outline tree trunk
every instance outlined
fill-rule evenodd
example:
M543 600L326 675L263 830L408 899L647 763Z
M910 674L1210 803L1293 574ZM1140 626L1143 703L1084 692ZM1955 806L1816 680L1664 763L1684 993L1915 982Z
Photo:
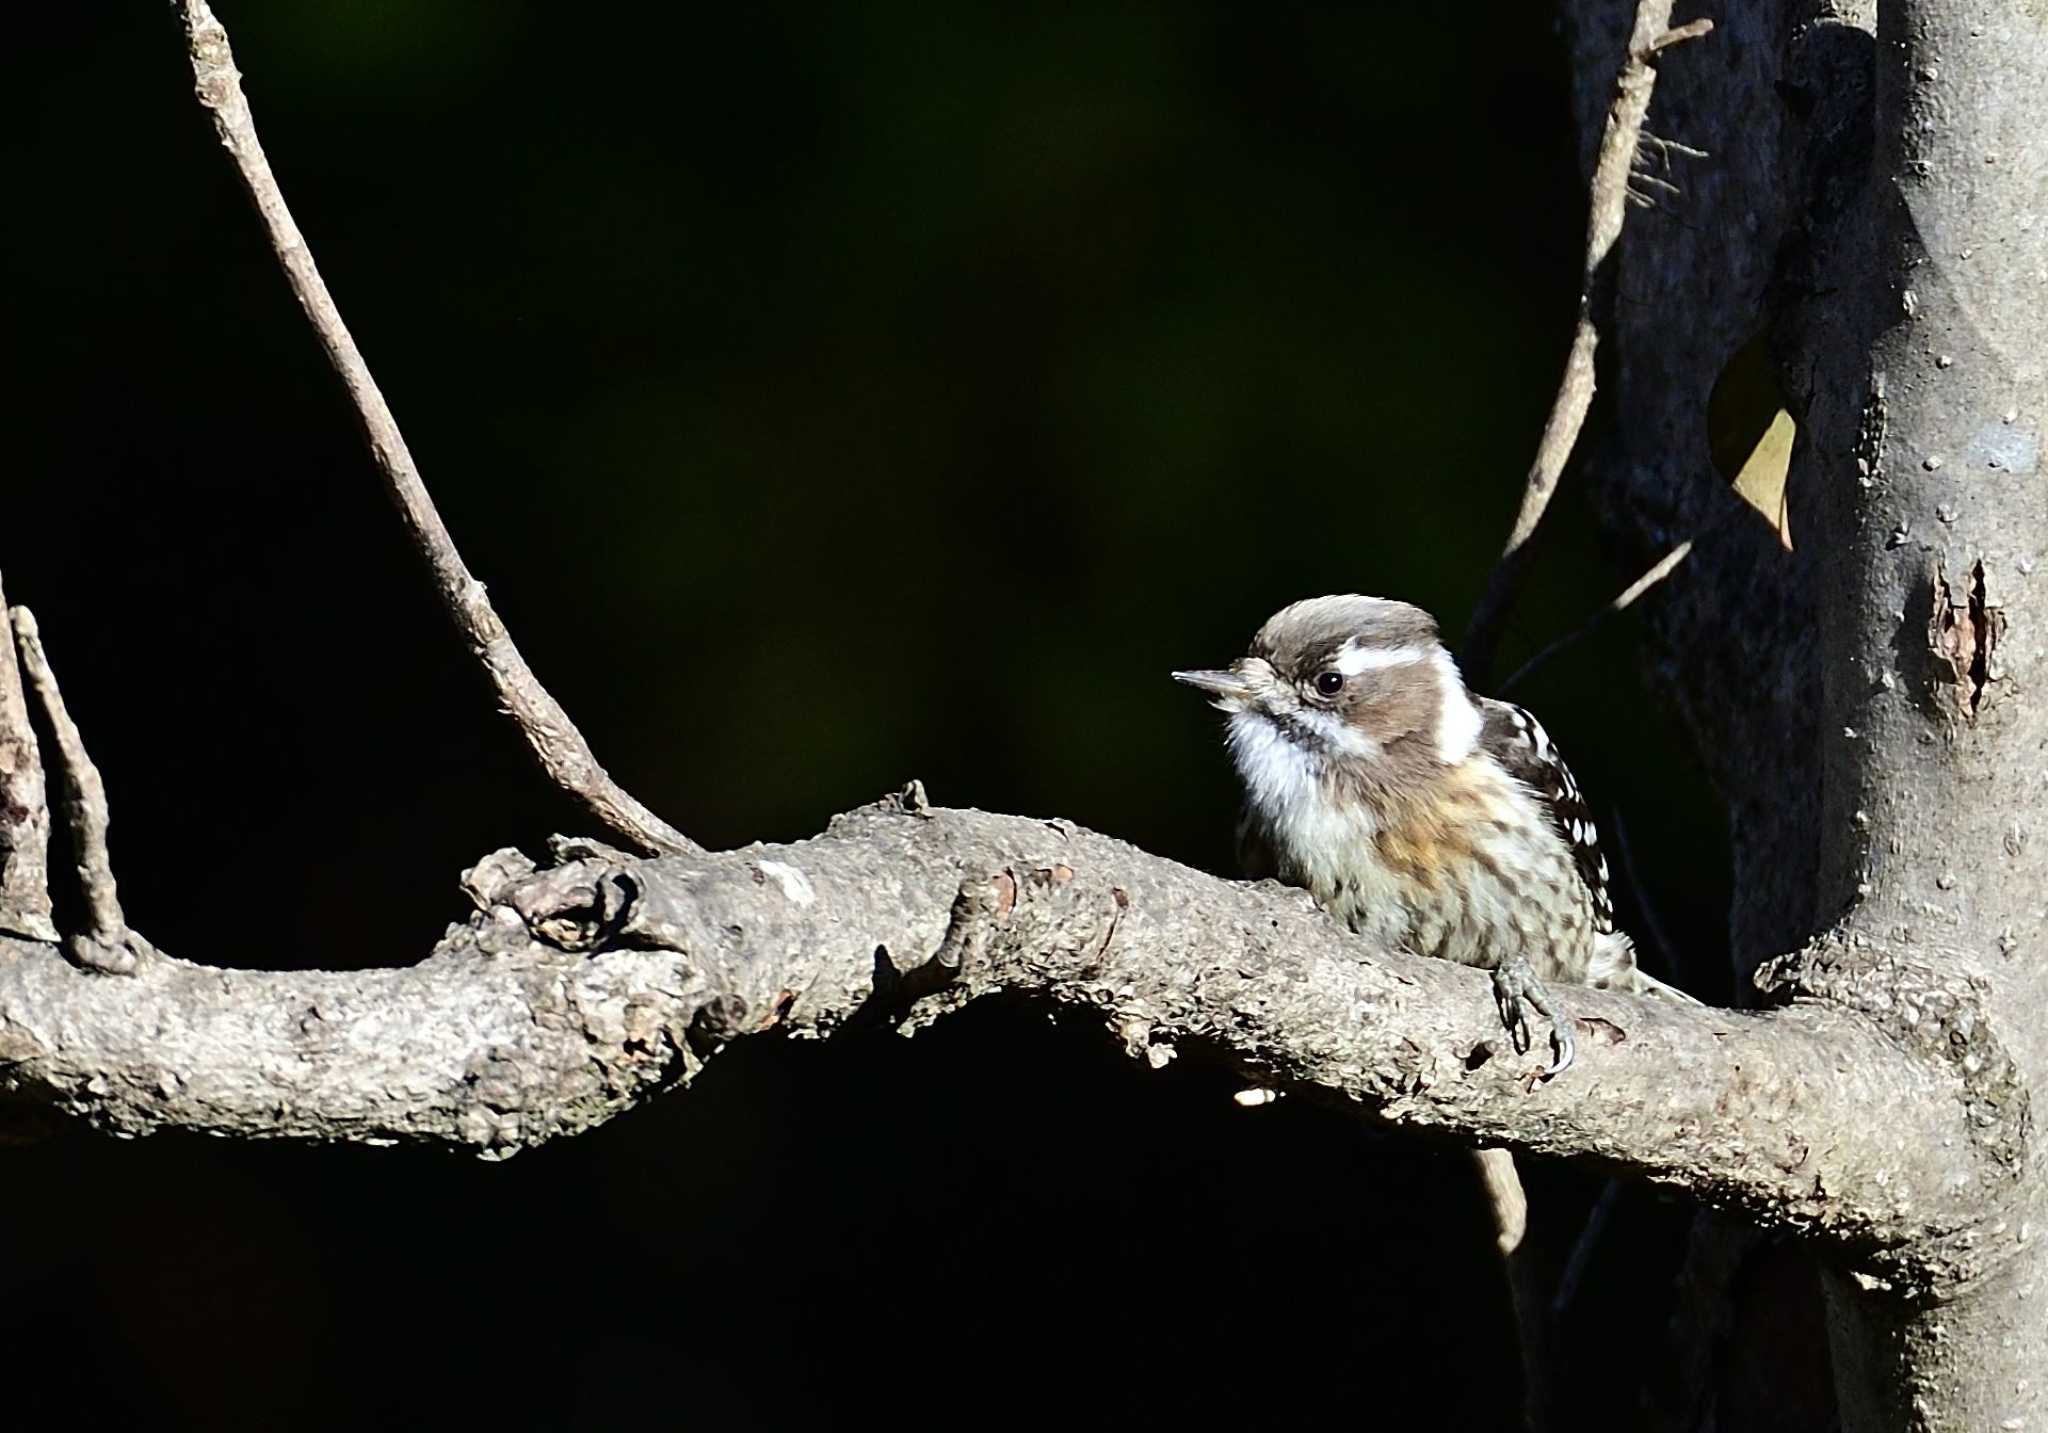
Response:
M2048 286L2043 136L2048 136L2048 25L2019 6L1969 20L1952 0L1912 4L1744 6L1660 86L1649 128L1712 155L1683 167L1672 216L1649 214L1629 233L1612 347L1615 436L1596 472L1605 510L1642 553L1706 530L1691 567L1654 618L1664 646L1657 673L1687 715L1730 802L1737 882L1730 943L1739 977L1822 926L1832 929L1806 956L1765 966L1760 984L1861 1009L1899 1042L1942 1053L1970 1089L1972 1135L2002 1144L1995 1174L1970 1193L1982 1212L1913 1273L1844 1257L1824 1277L1840 1413L1848 1429L2038 1427L2048 1335L2024 1299L2041 1281L2041 1175L2026 1094L2043 1075L2041 940L2043 714L2028 699L2044 646L2029 637L2045 522L2036 458L2045 402L2039 332ZM1763 522L1721 516L1733 501L1707 462L1705 399L1727 358L1757 334L1768 338L1800 436L1788 487L1797 552L1782 553ZM1577 14L1581 141L1591 142L1600 74L1611 74L1629 6L1602 3Z
M2024 1090L2040 1087L2048 1062L2039 1014L2048 998L2048 975L2039 962L2048 842L2037 839L2048 712L2033 701L2048 607L2032 578L2048 523L2038 468L2040 425L2048 404L2041 354L2048 279L2048 20L2017 5L1990 23L1969 23L1959 3L1886 4L1880 12L1875 86L1879 144L1870 218L1881 248L1869 299L1880 323L1855 423L1838 407L1814 440L1831 471L1825 597L1823 891L1853 898L1845 924L1864 959L1856 981L1867 997L1897 996L1909 1022L1934 1016L1909 1004L1913 986L1953 992L1964 1016L1947 1020L1944 1035L1962 1061L2010 1056ZM2043 1280L2042 1163L2032 1150L2007 1185L1985 1189L1981 1226L1957 1234L1971 1248L1960 1278L1894 1287L1858 1271L1829 1278L1831 1329L1846 1424L1855 1428L2036 1426L2048 1417L2048 1326L2022 1298Z

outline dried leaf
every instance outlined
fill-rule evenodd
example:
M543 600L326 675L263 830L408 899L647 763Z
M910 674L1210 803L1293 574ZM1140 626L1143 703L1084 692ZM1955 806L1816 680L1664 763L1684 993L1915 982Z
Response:
M1796 424L1783 403L1767 343L1761 335L1744 345L1725 365L1710 398L1708 417L1709 443L1714 463L1739 496L1769 522L1788 552L1793 546L1785 484L1796 437Z

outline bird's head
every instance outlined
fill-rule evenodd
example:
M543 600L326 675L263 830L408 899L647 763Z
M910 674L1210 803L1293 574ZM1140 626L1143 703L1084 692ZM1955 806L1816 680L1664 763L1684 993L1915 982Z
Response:
M1346 768L1361 776L1431 763L1457 764L1470 755L1478 739L1480 718L1429 613L1409 604L1367 596L1334 595L1298 601L1275 614L1258 630L1246 654L1224 670L1174 671L1173 678L1200 691L1230 718L1230 744L1247 783L1257 786L1263 767L1279 758L1317 773Z

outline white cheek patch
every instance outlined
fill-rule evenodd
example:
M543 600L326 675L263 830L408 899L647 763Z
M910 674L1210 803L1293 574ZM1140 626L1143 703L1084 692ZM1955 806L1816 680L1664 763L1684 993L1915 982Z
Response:
M1369 858L1360 861L1359 842L1370 839L1375 823L1366 803L1333 801L1323 787L1321 759L1287 736L1271 719L1249 711L1232 718L1228 742L1244 786L1252 821L1270 838L1290 883L1304 884L1322 900L1347 882L1355 885L1360 871L1370 874L1376 867ZM1373 904L1391 913L1398 909L1391 897Z
M1442 701L1438 724L1438 758L1448 765L1457 765L1466 760L1476 748L1484 719L1467 692L1454 662L1448 652L1440 648L1434 656L1442 688Z
M1357 676L1364 672L1420 663L1428 659L1430 654L1427 649L1413 646L1390 648L1361 645L1357 638L1351 638L1339 650L1335 659L1335 669L1347 676Z
M1286 737L1270 719L1247 710L1231 716L1227 741L1250 802L1256 809L1275 815L1319 798L1320 766L1312 756Z

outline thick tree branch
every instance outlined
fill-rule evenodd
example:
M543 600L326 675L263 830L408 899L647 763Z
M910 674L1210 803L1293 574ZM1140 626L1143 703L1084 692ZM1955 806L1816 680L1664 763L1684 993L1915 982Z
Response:
M430 497L393 414L346 327L282 195L259 142L225 30L204 0L180 0L196 91L268 231L274 251L305 314L354 405L378 469L416 547L430 567L442 601L495 686L501 704L518 725L546 774L610 829L648 853L694 851L695 844L618 785L604 769L565 710L532 672L488 599L484 585L470 574Z
M1507 1048L1482 974L1376 950L1328 921L1297 891L1222 881L1069 825L963 811L912 812L890 803L840 817L823 836L794 845L646 861L567 842L562 864L540 872L514 851L490 856L465 878L480 911L416 967L348 973L242 973L153 960L132 980L92 980L30 942L0 943L0 1087L15 1104L50 1106L127 1135L174 1127L247 1137L452 1143L496 1155L596 1125L696 1070L721 1042L770 1029L816 1037L870 1021L922 1025L982 994L1012 990L1095 1011L1133 1055L1158 1065L1183 1044L1225 1057L1262 1085L1316 1095L1398 1125L1540 1154L1589 1157L1868 1253L1917 1253L1970 1222L1988 1187L2009 1180L2008 1154L1968 1126L1960 1078L1939 1056L1904 1050L1855 1016L1804 1004L1766 1015L1672 1007L1594 991L1571 992L1585 1038L1571 1078L1530 1087L1528 1061Z

